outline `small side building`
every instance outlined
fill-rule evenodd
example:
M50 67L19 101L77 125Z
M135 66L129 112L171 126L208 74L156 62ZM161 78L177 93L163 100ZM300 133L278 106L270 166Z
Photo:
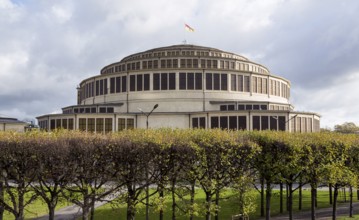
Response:
M12 131L23 132L25 131L25 127L29 124L28 123L21 121L15 118L9 117L4 115L0 115L0 131Z

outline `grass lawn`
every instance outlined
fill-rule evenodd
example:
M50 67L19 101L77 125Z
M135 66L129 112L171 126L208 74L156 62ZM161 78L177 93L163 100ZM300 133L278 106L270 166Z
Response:
M123 204L115 206L115 205L108 204L103 206L96 209L95 215L95 219L99 220L104 219L108 220L121 219L126 219L126 206ZM230 196L234 194L229 189L224 196L229 198L220 201L220 219L231 219L231 216L239 213L238 208L238 204L235 198ZM318 190L318 208L330 207L329 200L329 191L324 191ZM199 204L200 210L199 216L194 219L198 220L203 219L204 211L203 204L205 200L205 194L199 189L196 194L196 203ZM271 210L272 216L280 214L279 211L279 191L274 189L271 204L272 209ZM310 210L310 190L303 190L303 199L302 210ZM260 216L260 199L259 194L257 194L256 205L256 211L250 215L250 219L258 219ZM164 219L171 219L171 207L170 198L167 198L166 202L165 207ZM145 219L145 209L143 205L137 207L136 219ZM298 192L296 192L294 196L293 207L294 212L298 212ZM151 207L150 212L150 219L158 219L158 211ZM183 220L188 219L188 216L183 215L183 213L177 212L177 220ZM338 201L343 201L342 196ZM284 210L285 208L285 199L284 201Z
M25 208L25 219L30 219L48 214L48 209L46 204L39 196L39 198L35 200L35 201ZM5 211L4 214L4 220L13 220L15 219L13 215L9 212ZM66 201L62 202L59 202L56 208L56 210L73 204L70 203L67 203Z

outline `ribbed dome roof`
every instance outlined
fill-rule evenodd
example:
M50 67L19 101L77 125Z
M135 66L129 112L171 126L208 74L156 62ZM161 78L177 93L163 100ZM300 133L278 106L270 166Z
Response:
M175 45L163 47L156 48L148 50L134 54L128 56L122 59L121 62L124 61L126 61L130 59L143 53L151 53L167 51L200 51L209 52L224 53L235 56L240 57L241 60L245 60L249 61L248 58L244 57L241 55L236 54L229 52L228 52L214 48L201 46L188 44L182 44L178 45Z

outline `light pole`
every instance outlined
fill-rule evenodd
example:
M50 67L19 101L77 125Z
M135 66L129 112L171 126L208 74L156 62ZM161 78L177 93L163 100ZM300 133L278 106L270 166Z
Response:
M146 174L146 212L146 220L149 220L149 168L147 165L145 170ZM151 114L158 106L158 104L155 104L153 108L149 113L145 113L141 108L138 108L139 111L146 116L146 128L147 130L149 126L148 122L148 119Z
M146 128L147 130L149 126L148 121L148 119L151 114L158 106L158 104L155 104L153 108L149 113L145 113L141 108L138 108L139 111L142 111L140 112L146 116Z

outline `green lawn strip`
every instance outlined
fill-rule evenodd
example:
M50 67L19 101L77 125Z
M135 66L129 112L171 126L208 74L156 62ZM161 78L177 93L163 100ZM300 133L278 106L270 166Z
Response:
M48 209L46 204L41 197L38 197L38 198L26 207L25 208L25 219L29 219L39 217L48 214ZM64 201L59 201L58 206L57 204L56 210L60 209L64 207L72 205L72 203L67 203L69 202L62 200ZM4 219L8 220L12 220L15 219L12 213L5 211L4 214Z
M115 219L126 219L126 207L124 203L120 204L122 205L108 204L103 206L96 209L95 215L95 219L106 219L110 220ZM228 199L224 199L220 201L220 219L231 219L232 215L238 214L238 204L235 197L234 198L232 190L227 190L222 197L229 197ZM318 208L332 207L329 203L329 191L318 190ZM202 190L197 190L196 195L196 203L198 204L200 212L199 211L200 216L199 216L194 219L203 219L204 214L204 210L203 205L205 200L205 196ZM271 204L271 216L279 215L279 190L273 190L273 196ZM310 197L310 190L303 190L303 196L302 211L309 210L311 206ZM170 197L167 197L166 200L164 215L164 219L171 219L171 202ZM260 216L260 199L258 194L256 202L256 211L250 215L250 219L258 219ZM139 205L137 208L136 218L140 219L144 219L145 215L145 208L143 205ZM298 212L299 197L297 191L294 195L293 204L293 208L294 212ZM157 219L159 214L157 210L153 207L151 207L150 212L150 219ZM188 216L186 216L182 213L178 212L177 215L177 220L188 219ZM285 214L285 206L286 202L284 197L284 202L283 200ZM343 196L340 196L339 201L343 201ZM347 196L347 200L349 199Z

